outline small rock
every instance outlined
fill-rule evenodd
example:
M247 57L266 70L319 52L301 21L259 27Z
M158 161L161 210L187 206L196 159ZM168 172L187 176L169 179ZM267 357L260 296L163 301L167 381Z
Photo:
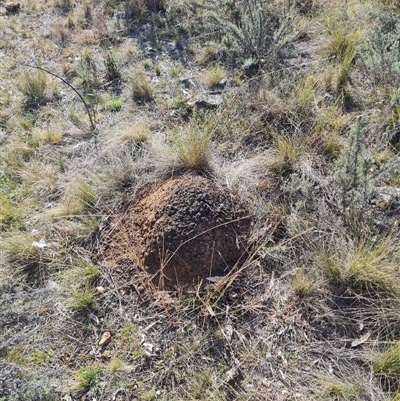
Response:
M187 89L193 88L195 85L193 81L189 78L183 78L178 81Z
M45 248L47 245L47 244L44 238L41 238L40 241L33 241L32 243L32 247L35 247L41 249Z
M100 320L99 319L96 315L91 312L90 311L88 315L91 320L97 325L101 324L100 323Z
M198 110L214 110L221 106L223 102L222 97L219 95L215 95L211 96L208 96L203 98L199 98L193 101L187 103L188 106L194 108Z
M111 341L112 337L111 333L108 331L106 332L104 332L98 344L99 346L104 347L108 345Z
M242 69L244 73L247 78L251 78L255 76L259 71L261 67L260 63L259 63L256 61L252 60L248 60L242 67Z
M95 288L96 293L103 294L105 291L104 287L100 286L99 286Z
M214 86L214 90L218 91L222 91L226 86L228 82L229 81L225 78L221 80Z
M123 11L115 11L114 14L114 18L118 20L126 18L125 17L125 12Z
M11 3L6 3L4 6L8 14L9 13L17 13L20 9L20 3L16 2L9 2Z

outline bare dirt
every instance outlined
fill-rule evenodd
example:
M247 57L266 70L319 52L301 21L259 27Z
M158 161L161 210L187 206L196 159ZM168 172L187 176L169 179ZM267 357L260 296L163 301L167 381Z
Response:
M252 224L252 219L249 210L240 199L226 188L220 186L210 179L203 176L186 173L148 186L141 191L134 202L123 212L115 216L109 230L105 235L107 242L103 255L108 266L116 268L137 266L151 275L153 282L163 288L169 288L198 282L209 277L225 275L245 258Z

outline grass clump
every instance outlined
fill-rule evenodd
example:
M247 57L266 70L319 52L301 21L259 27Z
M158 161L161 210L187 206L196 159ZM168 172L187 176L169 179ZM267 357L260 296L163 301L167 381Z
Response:
M225 77L225 73L223 69L219 66L217 66L212 68L205 71L202 75L202 80L205 85L210 89L213 90L221 80Z
M395 245L388 240L383 240L376 243L371 243L366 240L360 240L353 245L350 250L339 250L332 254L326 251L324 257L324 270L330 279L337 285L345 285L357 292L362 291L373 291L386 293L394 297L395 299L400 300L400 279L398 273L399 254Z
M47 99L47 90L48 84L47 77L45 73L41 71L38 71L32 74L32 73L25 72L22 79L19 83L17 87L20 92L24 95L24 100L26 108L32 108L37 107L45 103Z
M89 211L94 209L98 201L98 196L95 187L87 182L80 179L78 179L75 183L72 190L76 197L77 202L81 204L82 212Z
M395 376L396 377L400 377L400 340L389 347L380 354L377 358L373 360L372 364L374 373L377 374L383 374L391 377Z
M331 399L339 401L340 400L352 400L356 401L360 399L360 390L357 386L337 380L330 380L326 379L322 381L322 386L323 388L322 393L327 396Z
M80 288L82 289L77 289L72 292L67 304L68 309L74 312L77 312L85 310L95 310L97 306L95 298L94 290L90 288Z
M16 206L15 203L10 200L8 196L0 193L0 231L14 227L21 227L22 221L23 212L21 208Z
M148 79L144 73L136 73L131 79L131 90L132 96L135 101L149 101L153 100L153 90L150 83Z
M298 295L300 299L304 299L310 297L316 293L317 289L317 284L315 278L311 276L311 273L307 273L305 269L301 267L296 273L292 279L291 284L294 292Z
M71 310L76 312L88 309L96 309L96 303L94 286L100 274L98 268L93 264L87 261L81 260L77 260L72 266L68 266L65 272L62 273L59 279L60 283L64 285L68 288L70 293L67 302L67 307Z
M33 245L34 243L34 238L31 234L24 231L14 231L10 232L0 240L1 247L7 254L11 262L28 273L35 273L38 268L39 268L41 260L41 249Z
M210 169L211 153L211 147L210 149L211 141L210 134L199 130L195 130L193 131L183 131L174 137L173 142L173 148L178 164L183 168L190 170L201 171L205 171Z
M86 288L93 285L98 278L100 273L97 267L93 264L89 262L83 261L77 261L73 266L68 268L68 269L62 276L62 280L67 284L69 288Z
M276 146L272 163L270 167L270 170L279 176L286 176L293 172L296 168L297 163L299 162L304 155L305 151L305 144L299 139L294 137L288 138L282 135L279 135L276 140Z
M150 131L149 124L145 121L141 121L136 124L131 125L124 128L117 134L117 137L120 142L126 142L135 144L139 145L144 143L148 140Z
M63 134L61 129L55 128L48 128L44 129L34 129L32 133L31 141L38 144L38 146L43 145L51 144L55 145L59 145L61 142Z
M101 375L101 369L96 367L83 367L85 368L81 368L77 373L76 371L76 376L78 383L78 387L82 389L88 390L95 387L98 382L99 382Z

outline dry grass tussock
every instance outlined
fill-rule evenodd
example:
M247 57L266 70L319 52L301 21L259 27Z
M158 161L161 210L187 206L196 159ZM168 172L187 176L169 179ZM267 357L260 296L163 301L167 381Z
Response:
M275 1L247 0L206 2L154 1L91 2L56 0L47 5L25 2L18 14L0 13L1 45L0 146L0 401L111 400L119 401L256 400L398 401L400 390L400 282L399 275L400 167L399 40L399 7L396 1ZM131 252L132 233L122 230L139 196L149 187L183 175L200 175L224 192L224 199L243 201L252 218L251 235L238 245L243 258L224 267L224 275L208 277L190 286L161 291ZM122 254L109 255L114 238L126 245ZM186 216L190 224L209 210L204 206L199 216ZM214 207L223 213L223 203Z

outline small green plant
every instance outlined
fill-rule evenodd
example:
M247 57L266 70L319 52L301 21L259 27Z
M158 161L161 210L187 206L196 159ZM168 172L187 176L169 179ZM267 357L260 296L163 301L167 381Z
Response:
M79 289L72 291L70 298L67 302L67 306L71 311L78 312L83 310L92 309L96 309L97 306L96 303L93 289L89 288L82 288L84 289Z
M121 347L127 359L131 361L135 361L139 360L143 357L144 353L143 347L141 345L141 339L139 331L139 327L135 324L131 322L126 322L122 327L116 334L116 341L121 342Z
M45 350L47 351L41 350L37 350L33 352L32 352L29 358L32 364L39 364L47 362L53 360L54 356L54 352L51 350Z
M151 101L153 98L153 91L150 83L148 79L144 73L139 72L134 75L131 80L131 90L132 96L135 101Z
M400 377L400 340L389 347L381 353L381 355L376 358L372 363L373 369L375 374L383 374L392 377Z
M78 82L86 96L94 96L94 90L98 88L100 84L98 69L94 57L93 52L89 49L84 49L81 54L78 65L76 69L76 73L79 79Z
M85 367L76 372L76 376L78 383L78 387L82 389L88 390L95 387L98 382L99 382L101 375L101 369L96 367Z
M276 17L262 0L246 0L242 1L233 1L227 2L227 10L223 13L218 13L214 12L210 13L210 18L214 22L221 33L221 42L231 54L240 56L242 60L246 58L252 58L258 63L268 56L273 56L278 50L283 48L290 40L290 32L292 31L293 15L287 15L282 17L279 30L277 32L273 22Z
M341 198L342 216L346 225L352 229L357 234L362 235L362 231L366 224L372 223L372 217L366 212L370 209L369 201L374 190L374 179L370 172L372 164L372 155L368 149L366 142L366 135L363 123L357 122L352 127L347 145L343 149L339 157L336 162L336 170L334 176ZM367 220L370 216L371 221Z
M176 111L183 117L188 117L191 113L187 105L187 99L185 96L181 95L174 98L170 101L169 107L174 110L178 110Z
M123 100L117 97L115 97L113 98L107 102L106 106L109 111L114 112L120 111L123 105Z
M99 271L97 267L91 263L84 261L79 260L63 274L62 279L66 282L68 287L77 289L82 288L86 288L93 285L99 276Z
M110 52L107 53L107 54L104 62L106 70L106 79L108 82L115 83L119 83L121 79L121 72L118 63L114 54Z

